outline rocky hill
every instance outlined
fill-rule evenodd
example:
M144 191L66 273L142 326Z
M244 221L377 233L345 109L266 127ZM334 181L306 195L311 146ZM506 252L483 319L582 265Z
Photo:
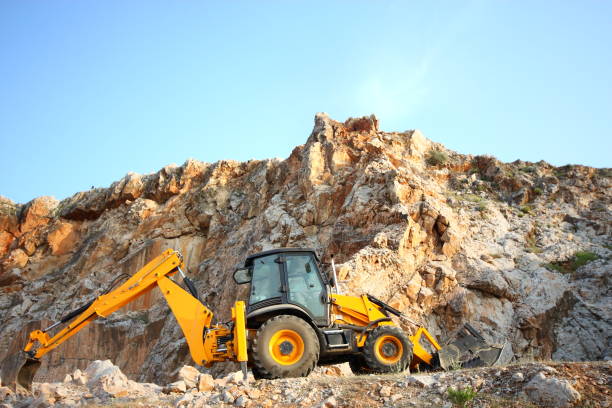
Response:
M129 174L109 187L79 193L60 202L43 196L23 205L0 199L0 359L22 347L29 331L49 324L94 297L122 273L132 274L167 247L181 250L202 297L221 320L228 318L230 304L247 294L232 282L230 275L249 253L281 246L315 247L325 263L334 254L345 293L371 293L420 321L443 341L465 322L470 322L491 342L511 341L515 360L610 360L611 340L612 170L572 165L557 168L544 162L501 162L492 157L461 155L425 138L419 131L381 132L374 116L338 122L318 113L312 134L284 160L221 161L211 164L190 160L181 166L170 166L150 175ZM160 294L154 291L104 320L100 319L45 357L36 381L58 381L76 369L84 370L93 360L112 359L130 379L164 384L176 378L178 368L191 361L179 328ZM236 368L218 365L212 373L216 374Z

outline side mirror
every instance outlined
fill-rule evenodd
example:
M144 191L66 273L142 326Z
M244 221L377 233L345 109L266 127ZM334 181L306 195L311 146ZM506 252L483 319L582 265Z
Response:
M245 284L251 282L252 277L251 270L250 268L239 268L234 271L233 277L234 281L238 284Z

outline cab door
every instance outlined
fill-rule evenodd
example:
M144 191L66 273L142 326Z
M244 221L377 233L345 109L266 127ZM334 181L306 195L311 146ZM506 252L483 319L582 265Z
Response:
M327 290L319 272L316 261L311 254L299 253L292 254L288 253L282 256L282 265L284 282L287 288L287 299L288 303L295 304L306 310L317 325L324 326L328 325L328 301Z

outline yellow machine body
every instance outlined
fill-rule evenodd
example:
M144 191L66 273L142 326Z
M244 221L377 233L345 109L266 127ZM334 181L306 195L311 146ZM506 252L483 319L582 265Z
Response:
M318 325L293 303L280 301L268 305L248 319L261 317L258 321L247 320L247 309L244 301L236 301L231 310L231 324L212 324L213 312L198 299L195 287L182 271L185 267L180 252L168 249L152 260L117 288L98 297L90 303L71 313L48 329L32 331L22 352L25 362L16 357L3 361L2 378L12 385L29 389L36 370L40 365L39 359L77 333L92 321L100 317L104 318L156 287L160 290L183 332L193 360L196 364L208 367L219 361L239 361L246 376L247 359L257 378L275 378L308 375L316 365L348 360L355 373L384 372L423 367L434 368L442 361L443 367L458 358L463 350L455 346L450 352L442 352L439 344L426 329L411 321L399 311L370 295L351 296L330 292L328 282L319 298L327 309L327 323ZM251 282L248 267L249 260L278 253L296 253L292 248L252 255L233 275L238 284ZM490 355L483 338L470 326L465 338L482 349L482 359ZM416 330L412 336L406 335L392 319L391 314L414 325ZM171 278L179 272L189 291L182 288ZM318 271L308 263L302 263L306 275ZM66 325L53 336L49 332L61 323ZM303 254L309 254L313 250L303 250L297 254L305 259ZM327 282L322 276L319 282ZM493 355L496 362L499 356Z

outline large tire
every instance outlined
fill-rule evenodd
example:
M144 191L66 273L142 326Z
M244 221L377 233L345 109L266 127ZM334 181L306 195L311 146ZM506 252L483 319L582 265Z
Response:
M357 355L352 357L349 361L349 366L353 374L358 375L366 375L372 373L364 359L363 355Z
M363 348L363 359L368 373L391 373L402 372L408 368L412 358L412 344L408 338L399 327L387 325L377 327L371 331L367 338Z
M297 317L289 315L279 315L268 320L259 328L253 341L251 353L253 365L253 373L255 377L269 379L293 377L307 377L315 367L319 359L320 347L316 333L306 321Z

